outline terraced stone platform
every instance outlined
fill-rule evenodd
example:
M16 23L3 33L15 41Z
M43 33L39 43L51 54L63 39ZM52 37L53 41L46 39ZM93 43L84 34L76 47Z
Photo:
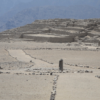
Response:
M28 39L33 39L33 41L47 42L59 43L63 43L70 42L74 41L74 37L72 36L66 35L68 34L65 35L61 34L63 35L54 34L48 33L50 34L23 34L23 36L21 37Z

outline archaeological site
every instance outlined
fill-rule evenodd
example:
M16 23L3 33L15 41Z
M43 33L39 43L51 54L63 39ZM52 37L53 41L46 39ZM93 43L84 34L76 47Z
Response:
M25 25L20 27L7 30L0 33L0 100L100 100L100 19L59 19L55 18L57 19L39 20L35 20L33 23Z

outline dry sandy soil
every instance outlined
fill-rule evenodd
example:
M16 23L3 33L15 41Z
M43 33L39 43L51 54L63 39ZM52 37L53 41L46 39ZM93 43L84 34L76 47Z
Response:
M53 77L51 76L43 76L39 77L41 76L29 75L16 75L8 74L10 75L5 74L1 74L3 75L0 75L0 100L48 100L50 97L52 89L52 86L53 82L52 84Z
M0 100L54 100L49 98L53 95L51 95L51 90L54 95L55 100L67 100L65 99L72 100L100 100L100 95L99 97L100 91L99 85L100 83L100 78L96 76L100 76L100 51L92 50L93 51L87 50L88 51L82 50L68 50L64 48L72 48L68 47L66 43L41 43L21 41L16 40L16 41L11 40L10 43L6 42L0 42ZM64 70L62 73L58 70L59 62L60 58L64 60ZM73 49L74 48L81 48L83 47L78 47L72 46ZM58 75L58 81L54 78ZM54 79L55 79L57 83L53 83ZM53 87L55 85L55 91ZM53 92L56 91L56 93Z
M81 51L67 50L24 50L25 52L33 57L35 57L39 59L42 59L51 63L58 64L59 60L62 59L64 60L64 63L69 64L71 64L76 65L74 64L82 65L86 65L97 68L100 66L100 51Z
M100 98L100 85L99 87L100 83L100 78L99 80L95 78L93 74L70 74L64 75L66 74L61 74L59 78L58 83L57 94L55 100L99 100Z

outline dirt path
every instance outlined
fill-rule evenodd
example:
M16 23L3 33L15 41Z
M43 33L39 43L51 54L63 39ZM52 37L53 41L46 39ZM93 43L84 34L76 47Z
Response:
M100 100L100 80L96 78L94 74L61 74L59 77L57 88L57 94L55 100Z
M47 67L51 67L49 68L56 66L51 64L50 64L46 62L42 61L38 59L33 58L26 54L25 53L23 50L8 50L9 54L13 57L17 59L18 61L25 62L30 62L30 61L34 62L34 67L38 67L40 68Z

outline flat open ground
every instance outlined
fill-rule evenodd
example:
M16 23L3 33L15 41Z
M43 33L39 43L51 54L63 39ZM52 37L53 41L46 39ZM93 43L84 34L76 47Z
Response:
M13 57L17 59L18 61L23 62L29 62L27 63L32 62L35 64L33 65L37 67L36 68L40 67L38 68L48 67L52 67L52 65L48 63L38 59L34 58L31 57L31 55L27 55L23 50L8 50L9 54Z
M52 86L53 82L52 84L53 77L49 76L43 76L39 77L41 76L29 75L15 75L11 74L7 75L6 74L2 74L1 76L0 74L0 100L49 100L51 94L52 88Z
M55 76L59 75L59 77L55 86L57 85L55 99L56 100L100 100L100 79L95 76L100 76L100 65L100 51L94 50L93 51L87 50L80 50L76 48L83 48L81 47L71 46L67 46L67 44L65 43L38 43L31 41L30 42L24 41L19 41L18 43L18 40L13 41L13 39L8 42L0 42L0 100L50 100L51 92L52 90L54 93L53 88L54 85L53 81L55 77ZM63 58L64 64L64 70L62 74L58 69L59 69L59 60ZM70 50L71 47L76 49L74 50ZM89 66L88 68L86 67L85 68L82 66ZM65 49L65 48L69 48L70 49Z
M95 78L93 74L69 74L65 75L61 74L58 81L57 95L55 99L56 100L100 100L100 80L99 80L96 78Z
M18 61L16 59L10 56L8 51L4 49L0 49L0 62L9 62Z
M26 53L34 57L45 60L52 63L57 64L58 64L59 60L62 59L64 60L64 63L69 64L73 64L86 65L97 68L100 66L100 51L81 51L67 50L25 50Z

